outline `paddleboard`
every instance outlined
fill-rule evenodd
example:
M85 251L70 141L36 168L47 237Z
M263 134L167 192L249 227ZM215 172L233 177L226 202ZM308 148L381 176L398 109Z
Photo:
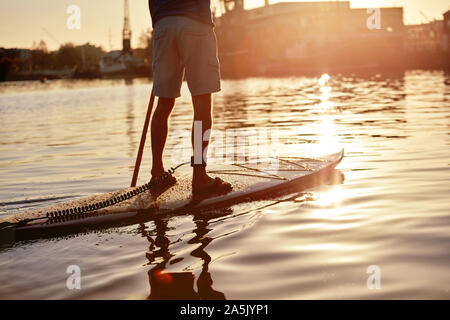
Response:
M124 195L133 193L134 187L91 196L48 207L14 215L0 220L0 235L7 233L7 238L16 240L48 237L69 232L79 232L84 229L88 230L100 227L117 226L148 221L158 215L171 215L188 214L219 209L242 202L256 200L275 196L281 192L300 191L326 182L331 172L340 162L344 155L344 149L339 152L314 158L286 157L260 159L256 162L246 162L226 164L208 164L208 173L214 177L219 177L232 184L233 190L226 194L199 196L193 196L191 190L191 178L192 171L189 165L183 165L173 175L178 179L175 184L156 192L149 190L112 205L85 213L61 215L55 213L69 212L71 208L85 208L96 203L102 203L114 198L120 198Z

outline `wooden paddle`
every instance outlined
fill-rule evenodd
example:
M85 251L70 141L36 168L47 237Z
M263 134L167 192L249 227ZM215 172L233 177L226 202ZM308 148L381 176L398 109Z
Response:
M131 184L131 187L135 187L136 185L140 167L141 162L147 134L152 111L155 98L152 87L151 95L148 107L146 116L142 133L138 152L135 165L133 176Z

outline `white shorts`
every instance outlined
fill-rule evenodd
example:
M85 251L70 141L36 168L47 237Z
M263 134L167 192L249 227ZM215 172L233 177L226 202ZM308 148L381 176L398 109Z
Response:
M175 98L180 96L180 91L184 75L185 74L188 86L192 96L212 93L220 91L220 79L219 62L217 56L217 50L216 37L214 31L214 27L183 16L169 16L163 18L156 23L153 35L153 57L152 66L153 70L154 92L155 96L167 98Z

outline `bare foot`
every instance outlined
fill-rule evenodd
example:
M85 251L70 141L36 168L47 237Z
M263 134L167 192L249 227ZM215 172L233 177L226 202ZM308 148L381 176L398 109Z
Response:
M199 174L194 174L192 182L192 190L193 194L197 194L220 193L226 193L231 191L232 187L230 183L226 182L221 179L217 177L213 178L209 176L205 173Z
M168 175L165 177L163 177L165 173L164 171L160 174L152 175L152 177L150 181L151 184L154 183L154 187L156 188L174 184L176 183L176 178L172 175Z

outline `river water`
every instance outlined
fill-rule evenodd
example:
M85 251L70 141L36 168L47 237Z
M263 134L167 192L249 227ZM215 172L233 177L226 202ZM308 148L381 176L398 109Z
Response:
M450 76L441 71L409 71L404 73L362 76L352 75L335 75L328 77L256 78L241 80L223 80L223 91L215 96L215 129L237 129L268 130L278 133L276 149L281 155L301 156L302 148L314 146L325 151L340 147L345 148L345 157L338 167L339 181L297 193L266 200L241 204L202 216L194 215L156 219L147 223L58 238L20 242L0 248L0 298L74 299L81 298L131 299L187 297L241 299L336 299L450 298L450 212ZM95 81L62 81L7 83L0 84L0 216L6 216L88 195L115 190L129 185L151 85L147 80L99 80ZM185 85L170 122L171 130L165 155L167 165L184 160L170 155L181 143L189 154L189 137L179 138L190 129L192 118L190 95ZM81 275L80 289L69 289L67 268L78 265ZM144 183L149 177L151 161L148 141L139 182Z

